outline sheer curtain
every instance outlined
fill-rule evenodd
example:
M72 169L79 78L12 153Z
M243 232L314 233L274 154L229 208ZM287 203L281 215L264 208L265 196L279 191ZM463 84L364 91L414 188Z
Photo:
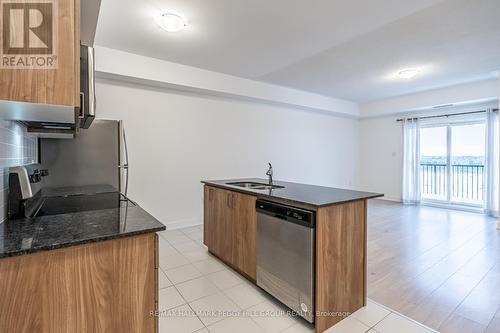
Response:
M420 182L420 128L418 119L405 119L403 122L403 180L402 199L404 204L419 204L421 199Z
M487 111L486 134L486 147L485 170L484 176L485 180L485 212L490 215L497 217L498 216L499 202L499 162L500 164L499 149L500 140L499 131L499 118L498 113L488 109Z

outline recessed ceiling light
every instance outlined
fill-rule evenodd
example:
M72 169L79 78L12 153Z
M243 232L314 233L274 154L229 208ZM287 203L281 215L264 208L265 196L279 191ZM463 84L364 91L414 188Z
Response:
M398 72L398 77L402 79L410 79L414 77L420 73L420 69L413 68L411 69L405 69Z
M187 27L186 21L181 15L169 12L161 14L157 18L157 22L159 26L168 32L179 32L183 30Z

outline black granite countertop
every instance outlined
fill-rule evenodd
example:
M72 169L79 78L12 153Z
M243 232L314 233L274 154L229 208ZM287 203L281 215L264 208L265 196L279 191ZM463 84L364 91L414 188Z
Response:
M258 178L248 178L244 179L218 180L206 180L201 182L213 186L243 193L252 194L257 196L271 199L275 198L287 201L291 203L296 203L305 204L317 207L321 207L360 200L370 199L384 196L382 194L356 191L344 189L327 187L280 181L274 181L273 184L283 186L283 188L268 190L258 190L246 188L228 184L238 182L253 182L267 184L267 180Z
M14 220L7 220L0 224L0 258L16 256L71 246L120 238L161 231L166 229L164 225L136 204L123 197L115 208L87 210L61 214L57 213L60 205L46 208L56 210L56 215L45 215L37 217ZM75 197L68 197L70 201L69 210L74 208ZM63 198L48 197L47 200L54 202ZM93 199L87 195L85 199Z

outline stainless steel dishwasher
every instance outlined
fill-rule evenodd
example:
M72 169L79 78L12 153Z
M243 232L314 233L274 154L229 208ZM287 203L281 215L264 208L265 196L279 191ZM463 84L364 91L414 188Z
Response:
M269 293L309 322L314 323L314 272L315 212L263 200L257 200L256 206L257 214L257 285Z

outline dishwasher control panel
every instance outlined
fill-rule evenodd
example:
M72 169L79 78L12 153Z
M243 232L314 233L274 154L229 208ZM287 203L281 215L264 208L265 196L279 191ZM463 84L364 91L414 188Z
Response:
M265 200L257 200L256 205L257 212L273 216L279 218L285 219L290 222L299 224L313 228L315 227L315 212L285 205L278 203Z

